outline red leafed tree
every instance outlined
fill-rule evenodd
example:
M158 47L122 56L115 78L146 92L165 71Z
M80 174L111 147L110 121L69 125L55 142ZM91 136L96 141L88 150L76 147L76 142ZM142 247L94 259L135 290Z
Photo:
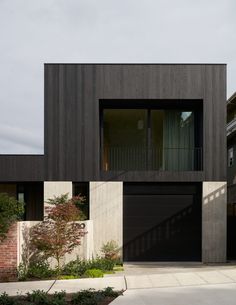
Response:
M57 262L57 267L59 271L61 267L60 264L61 260L66 253L71 253L75 247L81 244L81 238L83 238L86 233L84 229L85 225L82 223L78 223L77 221L81 220L81 213L80 209L76 206L74 198L68 199L68 194L48 200L49 205L46 209L47 215L45 218L45 220L32 227L30 234L31 238L31 242L34 247L47 258L51 257L55 258Z

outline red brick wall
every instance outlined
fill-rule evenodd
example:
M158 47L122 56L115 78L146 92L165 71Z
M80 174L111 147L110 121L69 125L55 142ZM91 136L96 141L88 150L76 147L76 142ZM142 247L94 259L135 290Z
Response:
M17 263L17 223L13 225L12 226L7 234L7 238L2 242L0 242L0 281L9 281L14 280L16 279Z

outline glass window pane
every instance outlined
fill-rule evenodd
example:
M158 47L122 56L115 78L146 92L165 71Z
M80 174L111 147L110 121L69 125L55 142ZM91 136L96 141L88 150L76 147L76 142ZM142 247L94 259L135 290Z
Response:
M104 109L103 116L103 145L104 149L103 156L103 170L131 170L142 169L145 167L146 157L147 133L147 109Z
M190 170L194 170L194 148L195 144L194 133L194 112L189 112L177 110L165 110L164 113L163 139L163 164L164 170L177 170L181 171Z

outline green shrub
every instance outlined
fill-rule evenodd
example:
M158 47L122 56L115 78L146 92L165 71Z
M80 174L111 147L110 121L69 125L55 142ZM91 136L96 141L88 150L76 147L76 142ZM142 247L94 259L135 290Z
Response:
M37 262L31 262L29 265L29 267L27 273L27 278L32 278L43 279L50 278L56 275L56 271L50 268L50 266L48 262L46 261L39 261Z
M15 300L7 294L5 292L1 294L0 297L0 304L3 305L15 305L17 304Z
M23 263L20 263L17 270L17 274L18 278L20 281L24 281L27 280L28 271L26 267Z
M84 277L93 278L98 278L103 277L103 273L102 270L98 269L89 269L85 271L84 276Z
M49 297L47 293L41 290L35 290L31 293L27 293L27 301L31 302L36 305L50 305L50 302Z
M63 269L62 274L68 275L81 276L89 269L99 269L103 271L109 271L113 270L114 266L114 261L103 258L95 258L97 259L87 260L81 260L77 259L66 264Z
M60 281L61 280L74 279L78 279L79 277L78 276L70 275L63 275L59 276Z
M60 291L62 292L55 292L51 297L51 301L50 305L64 305L68 304L66 302L66 295L65 291Z
M92 289L88 289L90 290L83 290L73 295L71 302L74 305L96 305L104 299L104 295L100 292L102 291L95 291Z
M15 198L10 196L6 193L0 193L0 242L4 240L12 224L18 220L21 220L23 216L24 212L24 203L21 202L16 200Z
M104 243L101 249L101 251L106 259L109 259L117 261L119 258L119 247L116 241L112 240L105 243Z
M49 295L45 292L41 290L36 290L24 296L11 297L4 293L0 295L0 305L24 305L22 304L29 305L64 305L68 304L79 305L97 305L103 301L107 298L115 298L123 292L116 292L110 287L105 288L107 289L95 291L94 289L84 290L81 291L72 295L69 299L72 301L68 303L66 299L66 295L65 291L57 292L56 291L53 295Z
M119 296L120 294L120 292L116 291L114 291L112 287L109 287L105 288L102 292L105 297L110 297L115 298Z
M41 290L35 290L31 293L28 293L26 299L28 302L32 302L32 304L37 305L66 305L66 295L65 291L57 292L56 291L53 295L49 295L45 292Z

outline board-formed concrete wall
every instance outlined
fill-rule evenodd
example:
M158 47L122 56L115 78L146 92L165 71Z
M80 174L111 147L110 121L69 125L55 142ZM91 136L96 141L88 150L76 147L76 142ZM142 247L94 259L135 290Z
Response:
M55 196L60 196L68 193L68 198L71 198L72 196L72 182L64 181L45 181L44 184L44 208L48 205L47 204L47 201ZM44 214L45 212L45 208L44 210Z
M94 255L93 246L93 222L89 220L84 221L79 221L85 225L84 229L86 233L84 237L81 238L81 244L73 249L72 253L66 255L61 261L64 264L68 263L69 261L74 260L78 257L85 260L91 259ZM29 246L30 244L30 229L35 225L41 222L38 221L22 221L18 223L18 244L17 255L18 253L17 262L17 267L21 263L29 262L31 254ZM55 259L51 258L48 260L51 266L51 267L55 267L56 263Z
M203 182L202 195L202 261L206 263L218 263L226 261L226 253L227 231L227 183L223 181L224 182Z
M100 251L103 244L109 241L113 240L117 242L121 249L120 253L122 256L123 232L123 182L90 182L90 218L93 222L94 238L94 249L95 255L99 255L102 253Z

